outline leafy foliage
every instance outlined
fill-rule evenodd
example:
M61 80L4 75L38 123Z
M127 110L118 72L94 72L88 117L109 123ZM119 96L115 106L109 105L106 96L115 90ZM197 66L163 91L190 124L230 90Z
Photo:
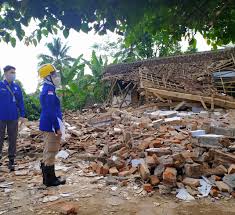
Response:
M68 55L68 50L69 52L70 47L66 45L63 45L60 38L54 38L52 42L46 44L47 47L50 53L50 55L42 54L39 55L38 58L40 60L39 65L42 65L46 63L51 63L55 65L58 69L60 69L64 66L66 66L70 65L70 63L74 61L74 59Z
M65 85L66 85L64 89L58 90L59 94L64 95L63 108L68 109L75 110L84 108L86 106L99 102L103 102L106 97L108 89L105 83L101 81L104 68L107 64L107 59L103 60L101 56L99 58L93 50L92 55L90 62L84 59L85 64L80 63L81 55L77 60L72 67L65 67L66 81ZM85 74L84 70L86 64L89 68L92 74Z
M26 93L21 82L18 80L16 80L16 83L21 87L23 95L25 108L26 116L27 119L32 121L33 120L38 120L40 116L40 108L39 95L39 91L35 92L35 93L30 95L26 94Z
M35 45L41 40L42 36L46 36L50 33L56 34L58 30L62 30L65 37L69 36L69 29L81 30L87 32L93 29L101 34L105 34L109 30L124 35L126 37L137 31L147 33L153 36L161 34L167 35L174 41L180 41L183 35L191 41L195 33L199 32L214 46L226 44L230 42L235 42L235 7L234 0L200 0L196 1L174 0L170 1L162 0L149 1L115 0L95 1L97 0L77 0L67 1L61 0L47 1L49 0L33 1L24 0L18 1L14 1L0 0L0 36L6 42L11 43L14 47L16 42L14 34L21 40L24 39L27 44L31 42ZM36 28L30 36L26 35L24 26L28 26L33 18L38 24Z

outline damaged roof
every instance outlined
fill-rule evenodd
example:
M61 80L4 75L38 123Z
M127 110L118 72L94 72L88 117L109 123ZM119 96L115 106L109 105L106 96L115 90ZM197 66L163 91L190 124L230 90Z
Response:
M110 65L106 67L104 73L104 77L112 76L121 74L124 75L133 71L137 69L142 66L153 66L162 64L181 63L201 62L204 61L213 62L224 59L231 58L232 54L235 58L235 48L225 48L227 49L222 49L211 51L199 52L191 54L186 54L174 56L167 57L153 58L135 62L129 63Z

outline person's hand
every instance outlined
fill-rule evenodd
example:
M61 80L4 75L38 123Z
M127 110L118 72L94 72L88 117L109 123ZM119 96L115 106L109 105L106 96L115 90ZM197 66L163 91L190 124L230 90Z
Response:
M60 130L57 130L55 134L57 136L62 136L62 134Z

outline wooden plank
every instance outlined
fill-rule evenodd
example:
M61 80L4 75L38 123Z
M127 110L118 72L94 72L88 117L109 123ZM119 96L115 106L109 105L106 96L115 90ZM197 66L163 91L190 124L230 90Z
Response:
M211 101L211 111L214 111L214 96L212 94Z
M208 109L205 103L202 98L203 97L200 97L200 101L202 105L205 110L209 110Z
M222 86L223 88L224 93L226 94L226 92L224 86L223 80L220 76Z
M117 78L114 82L112 81L113 82L108 96L107 99L108 102L111 96L111 101L112 99L113 95L112 97L113 91L113 90L117 82Z
M186 102L184 101L180 102L174 109L174 111L176 111L180 109L183 105L185 105Z
M153 93L155 97L156 96L160 101L165 102L165 98L164 100L159 94L155 93Z
M235 65L235 60L233 54L231 54L234 65Z
M145 88L146 91L150 92L154 92L160 95L161 97L166 98L175 98L185 100L196 101L200 102L202 98L205 103L211 104L211 97L209 96L202 96L188 93L184 93L172 91L156 89L152 88ZM214 97L214 105L221 107L235 109L235 100L229 100L225 98L224 99L222 98Z

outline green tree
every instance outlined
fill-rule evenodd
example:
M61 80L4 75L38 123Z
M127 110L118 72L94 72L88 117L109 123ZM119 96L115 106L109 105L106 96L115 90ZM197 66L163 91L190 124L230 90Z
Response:
M65 45L62 43L60 38L54 38L52 42L46 44L47 47L51 55L41 54L38 57L39 61L39 65L44 65L42 64L50 63L54 65L59 72L61 77L61 82L63 91L65 91L66 81L65 73L66 75L67 73L68 72L64 72L69 69L71 63L75 61L75 59L69 56L68 53L70 47L65 44ZM62 96L62 100L64 103L64 93Z
M32 121L34 120L38 120L40 116L40 108L41 110L39 99L39 93L38 91L34 93L29 95L27 94L26 93L21 82L18 80L16 80L16 83L21 87L23 95L25 108L26 116L27 119Z
M92 92L93 96L94 97L96 102L102 102L105 100L107 91L107 85L101 81L104 70L108 63L108 61L107 56L104 60L100 55L98 58L95 52L96 51L92 51L92 54L90 62L84 59L84 61L88 66L90 69L92 73L93 80L92 84L93 90Z
M171 37L175 41L181 41L182 36L192 40L195 33L199 32L207 39L209 43L215 46L235 42L235 7L234 0L194 0L190 1L180 0L165 1L167 0L144 1L122 0L106 0L102 1L88 0L87 1L81 0L66 1L62 0L48 1L49 0L33 1L24 0L18 1L0 0L0 36L6 42L10 42L14 47L16 43L15 33L20 40L25 39L27 43L31 42L35 44L41 40L42 36L48 36L48 33L56 34L58 30L62 30L65 37L69 36L69 29L81 30L87 32L93 29L101 34L105 34L109 30L126 36L135 31L146 32L153 36L163 32ZM24 26L28 26L32 19L36 20L38 24L30 36L26 35Z
M84 69L86 65L78 63L78 69L74 70L79 72L71 72L73 71L70 67L70 71L67 72L72 76L67 75L66 89L59 91L62 95L64 92L65 98L63 105L64 109L70 109L75 110L84 108L84 107L92 104L101 102L105 101L108 91L106 84L102 82L102 77L104 69L107 65L108 61L107 58L102 58L101 56L97 57L97 54L93 50L92 55L90 60L83 59L84 63L90 68L91 74L85 74ZM79 59L82 57L81 55Z
M198 52L198 49L197 48L192 46L193 45L190 45L185 52L186 53L194 53Z
M54 64L57 68L57 69L61 69L65 66L69 66L73 61L74 63L74 58L70 57L68 54L70 47L65 44L65 45L62 43L60 38L54 38L52 42L46 44L46 46L48 49L50 53L50 55L42 54L39 55L38 58L40 60L39 65L42 65L46 63L50 63Z

